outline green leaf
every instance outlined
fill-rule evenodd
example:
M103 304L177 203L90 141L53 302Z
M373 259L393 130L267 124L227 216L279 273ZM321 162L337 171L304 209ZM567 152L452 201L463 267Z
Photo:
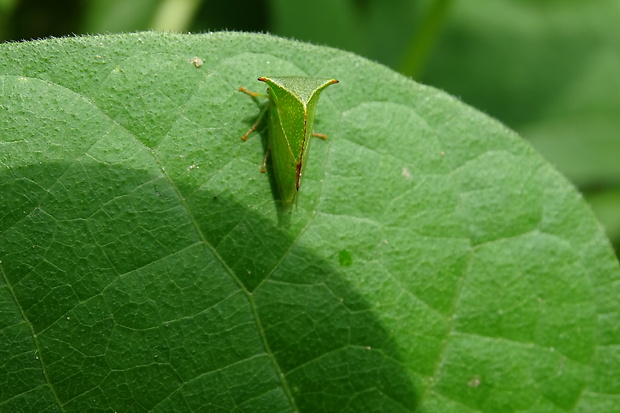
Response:
M423 80L456 94L472 105L497 117L516 129L577 185L618 188L620 141L618 137L620 129L620 97L616 92L620 87L620 42L620 15L616 1L583 2L578 0L552 1L509 1L497 2L480 0L471 2L454 2L453 12L442 41L434 54Z
M620 116L620 96L617 92L620 88L620 42L620 15L617 2L605 0L595 2L567 1L490 1L456 2L441 42L434 53L423 81L455 94L467 102L510 125L532 144L536 149L584 192L589 203L598 203L602 197L609 202L620 187ZM595 206L598 217L605 224L618 253L620 253L620 238L615 222L620 220L620 203L613 203L614 217Z
M419 22L426 14L428 1L392 0L388 1L374 0L357 1L345 0L299 0L295 1L281 0L268 0L269 22L269 31L275 34L340 48L351 51L393 67L398 66L403 58L403 54L413 39Z
M515 412L616 411L619 397L620 270L601 229L576 190L513 132L443 93L415 83L379 65L344 52L262 35L231 33L188 35L141 33L0 45L0 262L1 281L0 411L48 411L379 412ZM297 205L289 226L279 226L272 182L259 172L264 150L260 139L240 141L261 108L237 90L262 75L297 75L336 78L342 83L322 95L314 126L330 138L313 144Z

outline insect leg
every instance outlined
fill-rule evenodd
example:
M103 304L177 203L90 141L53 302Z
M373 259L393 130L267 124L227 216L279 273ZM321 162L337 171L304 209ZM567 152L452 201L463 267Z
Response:
M257 121L241 138L244 141L246 141L250 134L256 130L260 124L262 120L262 117L260 117Z
M260 125L262 122L264 118L269 105L268 104L264 106L264 107L259 114L257 120L254 124L241 138L244 141L246 141L250 134L256 130ZM245 88L239 88L241 89L239 90L243 89Z
M262 94L254 92L252 92L247 89L243 87L239 87L239 91L247 94L251 96L252 97L259 97L263 96Z
M263 162L261 169L261 173L266 173L266 166L267 160L270 154L270 149L269 147L266 151Z
M324 140L326 140L327 139L327 135L325 134L312 132L312 136L320 138Z
M241 138L244 141L246 141L250 134L256 130L260 125L270 105L267 102L261 110L255 123L250 129L249 131L244 134ZM269 96L263 94L252 92L247 89L243 87L239 87L239 91L245 93L254 98L262 97L269 98ZM270 148L268 147L265 155L261 169L261 173L266 173L266 163L270 153Z

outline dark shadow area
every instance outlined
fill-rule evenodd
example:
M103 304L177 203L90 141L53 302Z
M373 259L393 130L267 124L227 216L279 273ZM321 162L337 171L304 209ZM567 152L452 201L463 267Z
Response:
M210 2L204 1L198 11L191 28L191 32L203 32L217 30L234 30L256 32L262 32L268 30L269 25L267 8L269 7L265 0L234 0L225 2Z
M264 156L266 156L265 169L264 173L268 176L271 191L278 210L278 227L287 228L291 225L291 214L295 210L294 206L293 211L284 209L274 173L272 155L268 153L269 149L268 134L268 112L269 102L267 97L252 97L259 109L259 113L258 117L249 117L243 120L248 124L249 131L256 123L260 121L257 129L250 134L246 139L261 139L261 142ZM262 168L258 171L263 172Z
M94 34L85 32L84 26L86 21L93 18L89 13L97 15L87 8L94 7L83 0L64 0L60 3L46 0L17 0L12 9L8 6L0 28L0 41L14 41L67 36L78 34ZM269 24L267 5L265 0L233 0L225 2L209 2L203 1L196 12L188 30L193 33L221 30L230 30L254 32L264 32L268 30ZM154 16L149 14L153 13L159 5L156 0L152 5L146 3L140 4L135 8L130 7L126 9L144 13L129 20L139 26L124 27L125 31L149 30Z
M41 0L19 0L14 10L6 19L5 27L1 33L5 38L2 40L28 40L49 37L60 37L69 35L73 33L78 33L82 20L85 9L85 5L83 1L77 0L63 0L60 5L58 2Z
M193 221L189 215L198 213L184 208L169 182L139 170L83 161L71 164L44 163L5 170L0 177L0 212L3 236L0 241L1 273L8 288L3 289L6 319L23 328L7 337L13 362L28 356L23 369L3 373L4 382L23 383L1 397L20 405L39 406L42 410L85 411L93 407L117 411L153 411L229 409L243 405L256 412L291 408L286 395L292 396L300 412L357 411L415 411L419 397L393 339L375 316L371 307L338 273L339 269L300 245L283 229L228 197L212 195L219 189L206 187L193 204L204 201L202 218ZM218 219L225 216L230 225L222 226ZM200 237L220 245L204 245ZM44 177L49 187L37 185Z

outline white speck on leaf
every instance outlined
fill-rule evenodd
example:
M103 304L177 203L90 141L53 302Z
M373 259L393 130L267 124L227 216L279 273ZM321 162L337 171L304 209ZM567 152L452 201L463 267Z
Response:
M481 380L479 376L475 375L468 383L468 385L472 387L477 387L481 384Z
M204 64L204 60L196 56L191 59L190 58L190 63L192 63L195 67L199 68L200 67Z

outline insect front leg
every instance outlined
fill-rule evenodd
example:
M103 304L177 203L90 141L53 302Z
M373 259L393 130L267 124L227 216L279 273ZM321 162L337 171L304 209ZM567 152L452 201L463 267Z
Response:
M254 92L252 92L249 90L243 87L239 87L239 91L247 94L250 96L255 98L260 97L267 97L266 95Z
M264 106L264 107L259 114L257 120L254 124L241 138L244 141L246 141L250 134L255 131L259 127L263 120L265 114L268 108L268 104ZM243 87L239 87L239 91L245 93L254 98L262 97L266 97L268 96L258 93L252 92L247 89Z

